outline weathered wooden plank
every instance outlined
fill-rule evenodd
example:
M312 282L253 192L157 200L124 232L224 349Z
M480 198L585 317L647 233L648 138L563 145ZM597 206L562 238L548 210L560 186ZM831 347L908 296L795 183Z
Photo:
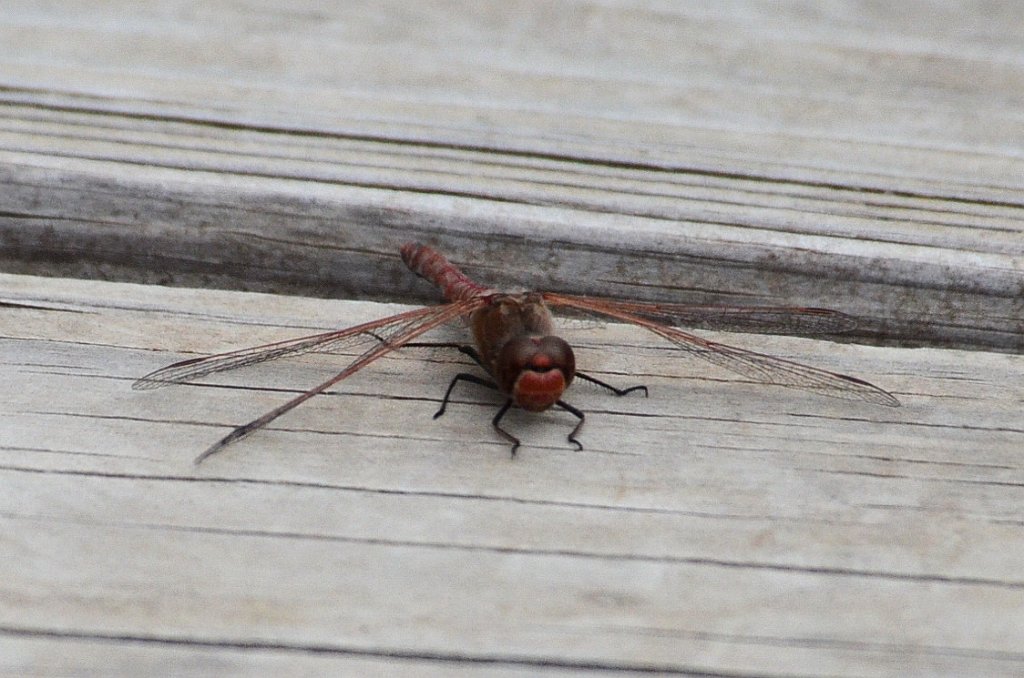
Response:
M199 385L133 393L131 380L173 359L350 324L394 311L394 306L1 275L2 380L9 395L0 406L0 505L6 558L0 560L0 667L9 675L85 670L109 661L116 674L135 664L203 676L213 664L240 673L409 672L498 675L650 671L728 675L1013 675L1021 672L1024 528L1019 516L1022 382L1020 357L976 352L881 349L781 337L728 336L728 340L867 378L897 393L905 405L896 411L753 384L683 361L643 333L619 326L569 328L582 366L607 380L648 383L651 397L618 399L575 386L571 400L589 413L582 453L566 444L567 416L513 417L508 424L525 442L516 461L487 424L497 402L486 392L465 391L438 422L430 419L447 380L462 367L457 356L409 351L380 363L196 469L191 457L224 432L338 368L344 356L316 355L226 374Z
M581 454L565 445L566 417L513 418L525 446L514 464L487 424L495 401L468 391L440 422L429 420L457 358L417 353L387 361L195 471L188 460L225 431L327 374L343 357L313 356L191 387L141 394L126 390L131 379L167 361L375 317L389 307L245 295L185 292L3 276L0 314L6 399L0 407L0 535L0 673L188 673L513 675L643 669L747 675L1021 674L1020 358L951 351L894 351L779 338L733 340L868 378L898 393L906 407L893 412L750 384L670 357L666 348L619 326L575 333L586 368L612 380L648 382L652 398L619 400L578 388L572 398L590 413ZM885 5L735 2L706 7L655 2L450 4L107 3L50 6L12 0L0 16L0 266L5 270L348 296L432 295L397 264L396 245L412 237L439 242L475 275L499 283L640 297L834 306L865 316L871 336L1020 350L1024 345L1021 15L1015 2Z
M805 3L718 3L712 9L656 2L564 3L353 3L288 9L258 0L212 6L181 0L157 8L131 1L49 7L30 2L7 2L0 27L0 264L4 270L319 294L411 299L414 292L393 257L397 244L413 237L441 243L461 262L502 270L511 284L659 299L805 304L838 307L864 316L869 337L1017 350L1024 348L1024 224L1021 103L1024 99L1020 13L1014 2L923 3L907 8L837 3L808 12Z
M531 676L561 676L588 675L588 670L526 663L520 667L496 661L446 661L443 657L381 656L357 651L333 652L327 648L312 646L301 648L273 645L233 647L224 642L204 646L188 640L110 638L99 635L90 637L57 636L60 643L55 652L54 639L46 636L10 637L0 636L0 675L20 678L26 674L25 666L31 666L37 675L98 675L114 677L163 676L170 670L183 676L236 675L296 676L313 678L326 675L364 677L410 675L443 678L449 676L480 676L500 678L527 678ZM647 672L621 671L615 675L632 676L651 675Z

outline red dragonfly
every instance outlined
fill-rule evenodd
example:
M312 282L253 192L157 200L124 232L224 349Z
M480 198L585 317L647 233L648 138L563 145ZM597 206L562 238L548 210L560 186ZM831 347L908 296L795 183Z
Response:
M567 439L582 450L576 437L585 420L584 413L560 398L575 377L590 381L618 395L648 390L643 386L619 389L575 369L575 358L569 343L554 335L550 308L562 308L636 324L666 339L689 354L762 383L793 387L830 396L894 407L901 405L892 394L857 378L707 340L674 327L679 324L766 331L841 332L856 325L853 317L828 309L793 307L742 307L649 303L542 292L503 293L472 281L434 248L411 242L401 247L401 257L409 269L439 287L448 303L408 311L349 328L178 362L146 375L133 383L133 389L150 389L284 357L368 344L369 348L335 376L226 435L196 458L197 464L401 346L445 346L458 348L483 368L488 378L469 373L458 373L450 383L435 418L443 415L454 387L461 381L483 385L506 395L506 401L491 421L496 431L511 442L513 457L521 441L500 426L501 419L513 405L535 413L556 405L579 419ZM414 339L432 329L460 318L467 320L476 346L413 343Z

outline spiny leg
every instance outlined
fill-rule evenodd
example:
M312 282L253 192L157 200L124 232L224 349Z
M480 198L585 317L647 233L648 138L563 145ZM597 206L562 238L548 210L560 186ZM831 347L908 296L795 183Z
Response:
M403 347L432 348L451 348L456 349L469 357L480 366L485 369L478 352L471 346L463 343L451 342L411 342L403 345Z
M472 346L463 343L453 342L407 342L400 347L405 348L446 348L455 349L472 358L478 365L486 370L478 353ZM385 344L389 343L386 339L371 331L366 333L372 336L380 342Z
M441 407L432 418L436 419L444 414L454 388L459 381L467 381L484 386L493 390L497 390L497 386L493 381L468 373L459 373L452 380L442 400ZM479 355L475 349L469 345L452 342L409 342L402 347L427 348L453 348L468 356L482 368L486 370Z
M469 357L486 372L489 372L476 349L469 345L460 343L450 342L412 342L403 345L403 347L428 348L453 348Z
M435 420L445 413L452 392L458 382L462 381L466 381L480 385L494 390L498 390L497 386L493 381L468 373L458 373L452 380L449 385L443 398L442 403L439 409L433 416Z
M414 347L415 348L449 348L456 349L461 351L466 348L465 344L454 342L410 342L402 345L402 348Z
M441 407L434 416L435 419L441 416L445 411L455 385L460 381L466 381L487 387L493 390L498 390L497 386L493 381L468 373L459 373L451 381L443 399ZM512 443L511 458L515 458L517 449L520 445L520 440L501 427L500 422L513 404L513 400L509 398L492 419L492 425L496 431ZM478 355L472 347L462 346L458 349L468 355L482 366Z
M585 416L582 411L562 400L557 400L556 404L563 409L577 417L580 420L568 436L568 441L576 445L578 451L582 451L583 447L581 443L577 440L576 435L582 427L585 421Z
M470 345L462 344L457 347L459 351L471 358L475 362L484 370L488 371L476 349Z
M520 445L520 440L508 432L500 426L500 421L509 410L513 404L513 400L509 398L496 414L492 420L492 425L496 431L512 443L512 447L510 452L511 458L515 458L517 450Z
M575 376L595 384L604 388L612 392L618 396L623 396L635 391L643 391L645 397L648 397L648 390L645 384L622 389L618 388L584 373L576 371Z
M444 414L454 388L459 381L466 381L486 387L493 390L498 390L498 386L493 381L468 373L459 373L451 381L442 400L441 406L432 418L436 419ZM486 371L486 369L478 352L471 346L463 344L449 343L415 343L406 346L425 347L434 347L455 348L470 358ZM492 426L505 438L512 442L511 457L515 458L517 449L520 445L520 440L500 427L500 421L514 403L509 398L505 404L501 407L492 420Z

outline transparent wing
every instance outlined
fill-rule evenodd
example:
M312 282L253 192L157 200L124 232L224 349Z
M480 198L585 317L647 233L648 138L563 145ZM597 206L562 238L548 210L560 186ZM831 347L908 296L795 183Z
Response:
M343 370L331 378L254 420L237 428L199 455L193 463L198 464L230 444L262 428L275 419L353 374L374 361L433 328L455 319L488 303L485 297L475 297L454 303L409 312L345 330L340 332L383 332L382 339L354 360Z
M572 299L589 306L599 306L603 309L636 315L668 324L731 331L749 331L762 333L805 334L838 333L853 330L858 324L856 318L835 310L809 307L761 307L700 305L623 301L593 297L571 296ZM546 294L544 299L554 306L559 299L570 299L569 295Z
M690 354L729 370L760 382L797 388L833 397L863 401L895 408L901 404L893 395L865 381L846 375L830 372L791 361L707 340L667 325L652 321L631 311L635 304L628 302L617 302L594 298L552 294L544 294L544 300L553 307L567 307L591 312L638 325L666 339ZM665 307L658 304L637 304L641 307ZM667 314L649 313L655 316L667 317ZM799 309L818 311L822 309ZM680 310L688 307L678 306Z
M314 352L328 352L369 344L384 344L396 348L396 340L421 324L429 324L438 316L449 316L452 308L466 304L460 303L417 309L352 327L199 358L189 359L172 364L145 375L133 383L132 388L136 390L147 390L184 382L219 372L278 359ZM460 314L456 307L455 314Z

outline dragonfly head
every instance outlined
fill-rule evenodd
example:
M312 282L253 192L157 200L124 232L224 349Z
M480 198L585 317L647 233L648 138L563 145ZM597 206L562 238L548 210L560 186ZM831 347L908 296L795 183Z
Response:
M495 365L496 378L503 391L509 394L517 405L528 411L542 411L556 403L571 382L575 373L575 359L572 349L563 339L553 336L518 336L507 342L498 354Z

